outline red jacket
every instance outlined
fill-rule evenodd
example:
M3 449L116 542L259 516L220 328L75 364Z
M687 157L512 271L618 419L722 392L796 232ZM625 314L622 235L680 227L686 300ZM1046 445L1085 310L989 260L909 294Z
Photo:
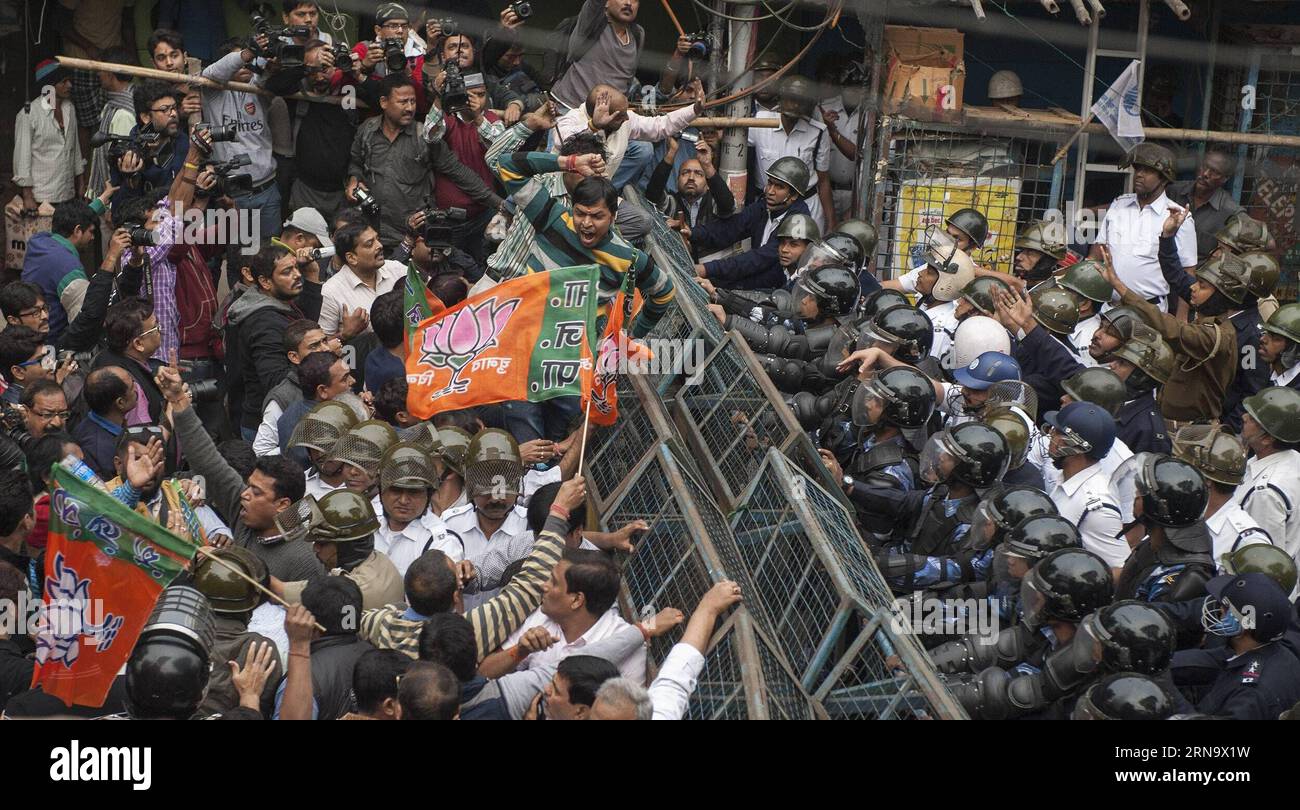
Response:
M221 335L214 324L218 304L216 292L207 262L208 258L222 254L225 248L218 244L208 244L197 245L176 243L168 254L168 259L176 267L176 282L180 360L221 359L223 353Z

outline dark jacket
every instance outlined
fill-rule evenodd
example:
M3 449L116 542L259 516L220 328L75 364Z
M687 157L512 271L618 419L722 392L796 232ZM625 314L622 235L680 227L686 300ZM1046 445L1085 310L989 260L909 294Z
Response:
M82 450L85 463L106 482L117 476L114 466L114 458L119 434L114 434L107 428L88 413L77 425L71 434Z
M283 335L290 322L303 318L302 314L293 302L279 300L265 294L256 288L250 288L231 304L228 313L227 335L233 334L242 381L242 411L240 415L240 426L256 429L261 420L261 407L267 393L289 373L290 364L283 348Z
M1273 720L1300 700L1300 661L1285 644L1273 642L1236 657L1229 647L1180 650L1174 654L1170 667L1176 685L1193 699L1199 712L1241 720Z
M35 284L40 288L49 310L49 341L56 342L61 338L68 324L68 315L59 298L70 282L87 279L80 257L76 251L69 248L66 240L49 232L39 232L28 240L21 277L23 281Z
M258 633L249 632L245 622L227 615L215 615L216 636L211 655L212 668L208 684L208 690L199 712L205 715L225 713L239 705L240 697L231 677L230 661L236 661L243 667L247 666L247 656L249 649L255 642L275 643ZM264 717L272 717L275 697L283 672L278 655L272 655L273 668L263 687L261 698L261 710Z
M694 228L717 219L732 217L735 213L735 200L720 172L715 172L712 176L707 178L708 191L701 199L696 221L686 222L689 227ZM654 168L644 195L652 203L658 206L663 206L667 198L667 183L673 168L673 161L666 158ZM684 216L689 209L685 199L680 192L672 192L678 214Z
M97 355L92 365L92 369L114 366L122 368L134 379L144 393L148 404L148 412L152 424L158 424L166 405L165 398L154 380L154 376L162 364L151 357L147 369L135 360L123 354L119 354L106 348Z
M738 214L726 219L717 219L692 230L691 243L697 255L729 247L749 236L751 249L743 253L709 262L704 265L709 280L717 287L740 289L773 289L784 286L787 277L780 265L777 253L778 242L774 229L771 238L763 243L763 234L770 218L765 201L760 198L747 206ZM786 214L809 213L808 205L800 199L786 210Z
M352 676L357 659L367 651L375 649L370 643L353 634L325 636L312 641L310 658L314 699L317 707L317 720L334 720L355 709L352 693Z
M1135 453L1148 452L1167 454L1171 452L1171 442L1166 431L1166 425L1156 404L1152 393L1148 393L1124 404L1116 415L1117 436Z
M1032 387L1041 403L1058 403L1064 393L1060 386L1061 382L1084 368L1061 341L1055 338L1046 328L1039 326L1027 334L1023 340L1012 340L1012 355L1021 368L1021 380Z

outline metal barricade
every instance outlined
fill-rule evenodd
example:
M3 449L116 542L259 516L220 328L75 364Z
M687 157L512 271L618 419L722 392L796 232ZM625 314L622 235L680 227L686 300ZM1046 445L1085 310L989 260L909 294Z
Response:
M643 519L650 527L625 565L622 598L627 613L636 614L644 606L677 607L689 613L715 582L731 577L732 572L720 563L714 542L732 543L726 518L666 442L661 444L632 471L628 482L601 517L606 529ZM741 605L721 621L712 638L706 664L687 714L692 719L760 719L769 718L812 719L826 716L799 683L798 676L781 655L779 644L761 623L752 621L748 608ZM650 656L658 666L685 629L679 628L654 642Z

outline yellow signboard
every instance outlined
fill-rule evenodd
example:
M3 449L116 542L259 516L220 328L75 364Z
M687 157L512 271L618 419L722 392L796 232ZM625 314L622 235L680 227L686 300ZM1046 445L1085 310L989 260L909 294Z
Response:
M989 233L983 247L974 249L972 257L980 266L1005 272L1011 272L1021 182L1019 178L989 178L943 177L904 181L901 185L892 254L888 260L894 278L919 263L920 248L928 228L944 229L946 218L962 208L974 208L988 219Z

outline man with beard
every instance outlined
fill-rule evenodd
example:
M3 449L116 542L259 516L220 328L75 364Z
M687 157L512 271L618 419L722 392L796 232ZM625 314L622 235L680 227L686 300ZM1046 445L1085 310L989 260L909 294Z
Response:
M1300 389L1300 304L1293 303L1280 307L1263 326L1259 344L1258 360L1269 373L1271 385Z
M1158 332L1180 357L1177 372L1161 390L1157 401L1171 433L1186 423L1200 419L1219 419L1227 392L1237 370L1237 341L1235 331L1225 316L1232 302L1199 274L1190 291L1191 304L1196 313L1195 321L1189 323L1169 315L1127 286L1111 263L1109 251L1103 250L1104 274L1120 297L1121 303L1133 309Z
M1090 248L1090 259L1101 260L1103 247L1109 247L1116 274L1128 290L1132 289L1139 300L1155 304L1162 311L1168 311L1169 285L1160 268L1159 245L1163 223L1173 205L1165 193L1166 186L1175 178L1175 157L1167 148L1147 141L1134 147L1121 162L1121 168L1132 166L1134 193L1119 196L1108 208L1095 244ZM1195 227L1185 219L1173 234L1178 265L1189 273L1194 270L1197 260Z
M304 287L298 258L286 248L268 244L252 260L253 285L232 304L228 313L229 323L226 331L227 353L238 356L243 379L243 403L240 423L241 435L249 442L254 441L262 417L261 406L266 394L290 373L290 364L283 349L283 336L290 323L304 318L294 303Z
M132 137L142 132L156 134L157 138L142 155L133 150L126 152L110 169L111 183L120 188L112 199L113 211L124 200L144 194L146 188L169 188L182 169L190 147L188 130L181 125L181 101L184 95L174 87L164 82L151 80L141 84L134 90L134 106L138 124L131 132Z
M1064 229L1059 223L1039 220L1028 223L1022 230L1015 240L1015 257L1012 272L1031 287L1050 278L1060 261L1066 257L1068 248L1062 237Z
M1171 183L1167 192L1170 199L1188 209L1193 216L1197 247L1198 259L1204 261L1219 246L1215 236L1226 224L1228 219L1241 209L1224 187L1227 181L1235 175L1237 162L1225 145L1212 144L1206 150L1195 179Z
M672 193L677 214L684 217L687 227L695 227L714 220L727 218L735 213L735 200L726 183L713 165L711 146L702 139L696 146L697 157L684 159L678 168L676 192ZM679 147L677 139L669 137L669 146L662 161L655 167L646 190L646 199L661 207L667 204L667 180L674 164Z

